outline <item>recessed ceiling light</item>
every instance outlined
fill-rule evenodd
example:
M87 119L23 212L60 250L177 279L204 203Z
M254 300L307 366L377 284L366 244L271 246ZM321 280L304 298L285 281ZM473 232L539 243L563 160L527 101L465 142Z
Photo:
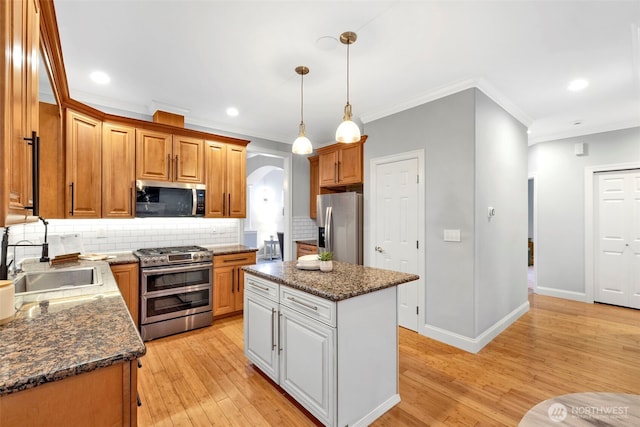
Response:
M526 132L529 136L531 134L531 130L529 129L528 128Z
M226 112L228 116L234 117L238 116L239 112L237 108L233 107L228 107L230 108L227 108Z
M567 88L568 90L573 91L577 91L581 90L585 88L589 85L588 81L584 79L577 79L572 81L571 81Z
M110 78L105 72L99 71L95 71L90 74L90 76L91 80L96 83L99 84L104 85L109 83L110 82Z

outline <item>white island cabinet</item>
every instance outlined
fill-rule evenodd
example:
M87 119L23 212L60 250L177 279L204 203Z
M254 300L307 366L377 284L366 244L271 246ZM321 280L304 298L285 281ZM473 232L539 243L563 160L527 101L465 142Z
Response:
M292 271L289 263L277 263L285 266L273 276L258 271L259 266L245 267L244 344L245 354L252 363L281 387L326 426L347 426L368 425L400 401L398 389L398 347L396 287L389 286L365 293L351 292L348 297L330 293L319 297L305 289L313 279L324 280L338 279L330 273ZM303 285L295 288L284 284L297 279ZM414 280L418 276L404 275L403 282ZM342 269L349 269L349 264L343 264Z

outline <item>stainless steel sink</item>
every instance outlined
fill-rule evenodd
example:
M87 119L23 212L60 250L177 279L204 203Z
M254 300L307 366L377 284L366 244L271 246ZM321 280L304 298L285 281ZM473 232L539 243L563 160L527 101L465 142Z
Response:
M15 289L16 294L51 291L89 286L98 286L103 284L102 278L99 269L95 267L84 267L80 268L75 268L37 272L27 272L14 281Z

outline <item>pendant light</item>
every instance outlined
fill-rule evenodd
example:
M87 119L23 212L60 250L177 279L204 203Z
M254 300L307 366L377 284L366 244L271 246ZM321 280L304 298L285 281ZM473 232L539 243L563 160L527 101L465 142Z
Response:
M292 152L296 154L310 154L313 150L312 145L310 141L306 136L306 132L305 125L303 119L303 103L304 99L303 94L303 85L304 75L309 74L309 68L305 66L299 66L295 68L296 73L301 76L301 121L299 127L299 132L298 136L295 140L292 147Z
M357 36L355 32L345 32L340 35L340 42L347 45L347 101L344 110L343 122L337 128L335 137L337 142L348 143L360 142L361 136L359 127L352 120L352 108L349 102L349 45L355 43Z

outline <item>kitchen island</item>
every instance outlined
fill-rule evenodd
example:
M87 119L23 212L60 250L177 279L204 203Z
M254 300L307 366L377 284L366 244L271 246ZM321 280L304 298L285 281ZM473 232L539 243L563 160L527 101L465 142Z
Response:
M136 425L137 403L136 383L137 359L145 354L146 350L112 275L107 262L81 262L54 268L45 263L25 265L25 270L53 270L74 267L95 267L101 278L101 285L54 291L17 294L15 299L18 310L13 321L0 327L0 425L61 425L70 426L99 425Z
M244 352L250 361L321 422L329 426L347 426L368 425L400 401L398 386L398 348L397 299L395 286L418 279L416 275L333 261L334 269L330 272L299 270L294 261L261 264L245 267Z

